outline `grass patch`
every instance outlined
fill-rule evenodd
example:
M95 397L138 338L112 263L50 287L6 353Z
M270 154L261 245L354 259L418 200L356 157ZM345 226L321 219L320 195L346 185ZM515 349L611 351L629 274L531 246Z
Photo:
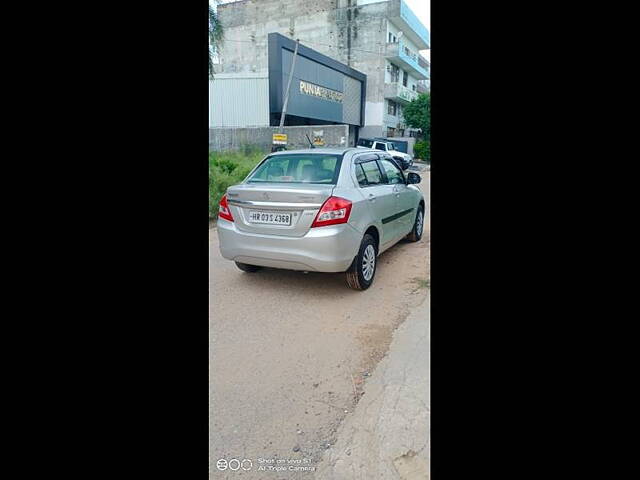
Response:
M412 281L412 283L416 285L417 289L426 288L430 288L430 280L419 277L414 277L411 281Z
M250 146L245 146L241 151L225 152L209 152L209 217L213 219L217 218L218 214L218 205L221 198L224 194L229 186L240 183L254 167L259 162L265 157L268 152L258 148Z

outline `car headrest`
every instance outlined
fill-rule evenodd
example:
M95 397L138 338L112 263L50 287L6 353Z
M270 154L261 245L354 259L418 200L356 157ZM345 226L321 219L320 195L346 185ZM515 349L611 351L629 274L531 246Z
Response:
M308 165L304 165L302 168L302 180L310 181L317 180L317 168L314 164L310 164Z
M279 177L284 176L284 170L281 166L277 165L270 165L267 170L267 175L273 177Z

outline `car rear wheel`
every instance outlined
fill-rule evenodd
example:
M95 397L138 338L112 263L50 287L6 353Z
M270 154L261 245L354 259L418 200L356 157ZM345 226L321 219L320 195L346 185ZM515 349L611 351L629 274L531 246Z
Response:
M420 240L422 236L424 227L424 206L420 205L417 212L415 222L412 230L407 237L411 241L416 242Z
M235 262L236 266L241 270L245 272L253 273L261 269L261 267L253 265L237 262Z
M352 289L359 290L365 290L370 287L373 282L377 265L377 247L375 239L370 234L365 234L358 253L350 268L346 273L346 279L348 284Z

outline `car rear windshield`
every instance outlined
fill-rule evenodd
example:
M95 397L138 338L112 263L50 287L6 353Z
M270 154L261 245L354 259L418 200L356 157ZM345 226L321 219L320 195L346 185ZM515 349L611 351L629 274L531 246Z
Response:
M320 154L284 154L267 157L246 181L250 183L306 183L335 184L338 176L342 155Z

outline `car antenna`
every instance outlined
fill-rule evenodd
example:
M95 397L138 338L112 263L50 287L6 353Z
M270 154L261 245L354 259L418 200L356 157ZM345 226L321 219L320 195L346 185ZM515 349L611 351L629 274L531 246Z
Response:
M315 145L313 144L308 136L309 135L305 133L305 135L310 144L310 148L315 148Z

